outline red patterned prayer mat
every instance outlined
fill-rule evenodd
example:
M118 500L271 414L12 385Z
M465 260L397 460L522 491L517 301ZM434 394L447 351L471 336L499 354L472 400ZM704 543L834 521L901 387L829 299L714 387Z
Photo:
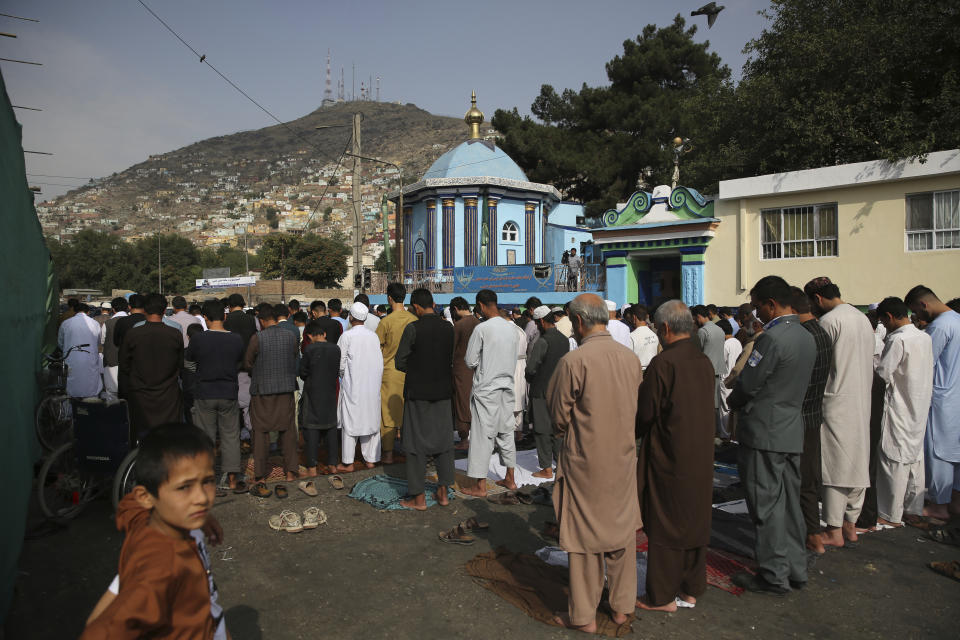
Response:
M707 555L707 564L706 571L708 584L738 596L745 591L732 583L732 576L741 571L748 571L755 574L755 565L751 560L725 551L708 548ZM642 530L638 530L636 536L637 552L647 552L648 548L647 536Z

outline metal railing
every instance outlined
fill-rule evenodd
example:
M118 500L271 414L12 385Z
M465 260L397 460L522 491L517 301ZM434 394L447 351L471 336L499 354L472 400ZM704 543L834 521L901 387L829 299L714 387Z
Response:
M434 293L454 293L455 268L421 270L409 271L402 275L398 272L387 273L374 271L371 275L371 286L364 290L370 295L385 294L388 284L392 282L403 282L408 293L418 288L425 288ZM567 265L559 264L554 266L554 291L560 292L603 291L605 284L605 271L602 264L583 264L576 273L571 273Z

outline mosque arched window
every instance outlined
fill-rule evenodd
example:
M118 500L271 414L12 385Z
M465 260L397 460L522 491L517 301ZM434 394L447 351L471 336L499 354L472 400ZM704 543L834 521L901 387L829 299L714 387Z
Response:
M503 225L501 237L503 242L517 242L518 240L519 231L517 226L513 221L508 221Z

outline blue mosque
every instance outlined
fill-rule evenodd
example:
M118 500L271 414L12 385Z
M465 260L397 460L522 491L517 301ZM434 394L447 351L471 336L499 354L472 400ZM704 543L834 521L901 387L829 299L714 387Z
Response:
M691 304L703 303L704 255L720 221L713 217L713 201L686 187L658 185L651 194L641 190L600 217L599 224L587 227L583 205L564 201L555 186L530 181L518 164L479 131L485 115L477 108L475 93L464 119L470 130L470 138L441 155L417 181L390 197L401 212L404 280L408 290L421 286L430 289L437 303L445 304L460 294L472 302L477 291L484 288L495 290L501 303L508 305L522 304L533 294L548 304L561 304L588 290L620 304L639 302L653 305L668 297L678 297ZM564 262L563 255L574 249L584 262L575 274ZM383 294L370 296L375 305L387 301Z

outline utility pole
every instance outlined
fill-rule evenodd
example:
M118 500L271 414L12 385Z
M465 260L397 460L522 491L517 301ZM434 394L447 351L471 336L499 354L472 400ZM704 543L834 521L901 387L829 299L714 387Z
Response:
M246 227L245 225L244 232L244 239L245 261L245 276L249 277L249 256L247 242L247 238ZM248 284L247 301L250 302L251 298L251 288Z
M158 262L158 291L161 296L163 294L162 281L162 269L161 246L161 234L160 217L158 213L157 220L158 225L157 228L157 240Z
M354 216L354 281L358 274L361 275L360 286L358 288L362 290L361 239L361 205L360 174L361 167L359 155L361 151L361 138L360 125L362 118L362 113L355 113L353 123L352 149L353 155L352 189Z
M282 235L281 238L281 302L285 304L285 239Z

